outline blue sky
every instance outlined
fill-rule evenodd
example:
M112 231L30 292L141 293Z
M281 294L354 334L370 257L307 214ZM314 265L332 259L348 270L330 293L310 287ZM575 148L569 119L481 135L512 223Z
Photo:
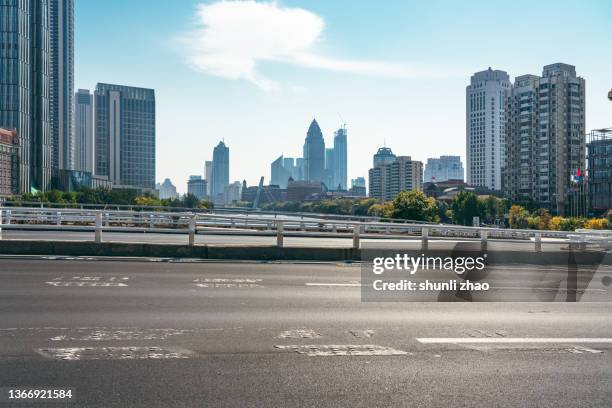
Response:
M512 78L525 73L541 74L543 65L560 61L574 65L587 84L587 129L612 127L612 105L605 96L612 85L612 2L608 0L576 1L384 1L330 1L224 2L184 0L117 0L99 1L77 0L75 7L75 88L93 89L97 81L155 88L157 101L157 180L169 177L183 193L189 174L203 174L204 161L212 158L212 148L222 137L230 148L230 179L257 183L260 176L270 177L270 162L280 155L299 158L308 124L316 116L329 145L343 118L349 125L349 178L367 175L373 153L385 142L396 154L409 155L419 160L450 153L465 156L465 88L472 73L490 67L507 71Z

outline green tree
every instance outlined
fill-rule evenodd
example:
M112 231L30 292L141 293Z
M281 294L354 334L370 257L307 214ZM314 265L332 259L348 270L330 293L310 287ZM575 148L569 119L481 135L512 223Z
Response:
M403 191L398 194L392 202L393 206L392 217L397 218L420 221L438 221L438 210L435 199L431 197L427 197L422 191Z
M529 212L523 207L519 205L512 205L509 210L509 219L510 227L516 229L528 228L528 222Z
M462 225L472 225L474 216L480 216L482 207L479 203L478 197L475 193L467 191L460 191L453 199L451 203L452 218L455 223Z

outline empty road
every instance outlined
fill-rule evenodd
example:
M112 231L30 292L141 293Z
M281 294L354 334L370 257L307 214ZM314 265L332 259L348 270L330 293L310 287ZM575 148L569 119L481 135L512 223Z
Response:
M0 387L63 387L75 390L75 402L64 404L20 403L13 406L136 407L353 406L492 407L612 407L612 303L563 303L531 302L503 303L435 302L361 302L361 265L344 263L156 262L147 260L77 259L48 259L29 257L0 257ZM535 292L524 281L538 272L527 267L493 270L503 278L505 287L528 300ZM611 287L605 277L612 276L609 266L603 266L589 288L603 299L608 299Z

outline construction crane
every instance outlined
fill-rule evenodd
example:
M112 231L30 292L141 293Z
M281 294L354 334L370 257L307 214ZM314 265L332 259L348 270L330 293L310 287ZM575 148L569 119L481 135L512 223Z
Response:
M338 111L338 115L341 121L342 127L342 128L346 130L346 126L349 124L345 122L341 114Z

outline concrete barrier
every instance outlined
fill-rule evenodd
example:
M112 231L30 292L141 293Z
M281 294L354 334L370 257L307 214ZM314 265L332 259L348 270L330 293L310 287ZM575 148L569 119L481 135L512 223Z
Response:
M0 245L0 254L13 255L85 256L110 256L172 258L186 258L232 260L260 260L327 261L360 261L360 249L324 247L315 248L264 246L227 246L156 244L108 242L44 241L16 240L1 240Z

